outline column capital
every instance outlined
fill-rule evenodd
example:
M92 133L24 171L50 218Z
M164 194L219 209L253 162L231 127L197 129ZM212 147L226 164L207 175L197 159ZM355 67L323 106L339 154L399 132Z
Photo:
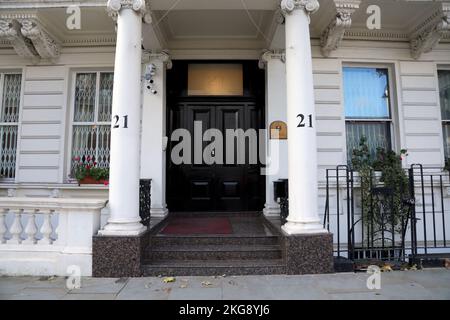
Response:
M157 60L163 62L166 66L167 70L172 68L172 61L169 53L168 50L159 51L145 50L142 54L142 63L144 64L149 63L153 60Z
M107 11L110 17L112 17L115 21L117 18L117 16L122 9L131 9L142 15L145 23L151 23L150 6L150 0L108 0L107 5Z
M277 59L284 63L285 61L285 50L279 49L275 50L264 50L261 55L259 60L258 65L260 69L265 69L267 65L267 62L273 59Z
M288 15L289 14L295 10L299 9L305 11L305 13L309 15L314 13L319 9L320 5L318 1L319 0L282 0L280 6L281 6L281 10L284 15Z

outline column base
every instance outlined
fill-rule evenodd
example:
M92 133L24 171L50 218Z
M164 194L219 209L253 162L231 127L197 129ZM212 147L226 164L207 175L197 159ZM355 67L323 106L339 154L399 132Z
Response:
M264 208L263 210L263 214L268 217L275 217L275 216L279 217L281 212L279 205L266 203Z
M287 223L282 226L283 231L290 235L312 234L325 234L329 233L329 231L323 227L324 226L320 223L315 222L311 223L297 222L288 221Z
M163 218L167 216L169 212L169 211L166 206L162 207L152 207L150 210L151 217L158 217Z
M300 274L309 274L334 273L333 253L333 235L330 233L323 233L319 234L313 234L291 235L286 236L285 239L286 267L287 265L286 273L291 275Z
M148 228L139 222L131 223L108 222L104 227L104 228L98 231L98 236L138 236L145 232Z
M93 237L92 270L93 277L107 277L111 278L122 277L138 277L142 276L141 266L145 251L148 245L149 237L148 232L144 232L137 236L102 236L98 235Z

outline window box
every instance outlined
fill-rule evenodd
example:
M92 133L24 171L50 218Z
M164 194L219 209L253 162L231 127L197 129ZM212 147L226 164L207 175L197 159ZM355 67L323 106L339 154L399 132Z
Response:
M101 184L106 185L108 184L108 180L104 179L97 180L95 179L91 176L87 176L77 182L81 185L84 184Z

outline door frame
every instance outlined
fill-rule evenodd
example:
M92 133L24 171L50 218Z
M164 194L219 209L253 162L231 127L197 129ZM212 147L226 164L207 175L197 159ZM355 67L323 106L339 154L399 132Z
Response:
M266 129L266 72L259 67L258 60L187 60L181 59L172 61L172 68L168 73L166 77L166 131L170 144L171 126L171 107L180 102L187 103L212 104L229 103L231 104L240 102L245 103L252 102L259 106L261 114L260 124L262 129ZM201 64L243 64L244 90L244 96L187 96L187 69L185 71L180 82L179 74L172 80L178 87L172 87L170 71L171 73L177 66L182 64L185 69L190 63ZM165 170L166 182L164 191L167 205L168 205L168 192L169 184L167 178L171 160L168 145L167 150ZM266 202L266 178L260 180L259 190L261 198L261 206L260 211L262 211ZM252 68L255 72L249 72ZM266 143L266 139L264 139L263 143ZM169 211L173 211L169 206ZM183 212L193 212L187 210ZM179 85L182 83L186 85Z

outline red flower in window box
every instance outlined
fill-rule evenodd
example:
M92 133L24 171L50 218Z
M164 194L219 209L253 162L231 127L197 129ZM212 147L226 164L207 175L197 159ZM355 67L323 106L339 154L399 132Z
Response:
M97 162L89 163L84 163L82 161L78 162L75 162L72 175L76 178L79 184L102 184L107 185L106 183L109 179L109 168L98 167ZM87 157L86 160L91 159L90 157Z

